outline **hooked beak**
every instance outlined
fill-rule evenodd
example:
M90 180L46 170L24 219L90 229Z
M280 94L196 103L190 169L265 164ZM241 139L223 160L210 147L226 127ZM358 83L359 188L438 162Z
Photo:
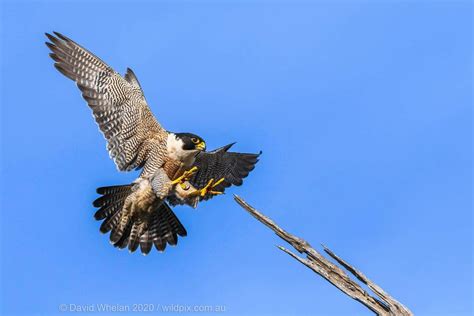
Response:
M202 142L198 144L197 143L196 147L198 150L203 151L206 149L206 143L204 142Z

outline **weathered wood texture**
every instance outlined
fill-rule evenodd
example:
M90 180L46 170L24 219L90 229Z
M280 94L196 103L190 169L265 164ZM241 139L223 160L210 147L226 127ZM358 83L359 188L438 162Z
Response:
M329 249L323 245L324 252L332 258L351 274L361 282L365 284L375 293L377 297L371 295L361 287L359 283L351 278L346 272L337 265L329 260L313 248L309 243L302 239L289 233L280 227L273 221L258 211L243 200L235 194L234 198L236 202L246 210L254 217L272 230L281 238L290 244L300 253L306 254L306 258L297 255L282 246L277 247L318 274L336 287L344 293L362 304L372 311L377 315L398 315L414 315L411 311L392 297L381 288L370 280L363 274L338 256Z

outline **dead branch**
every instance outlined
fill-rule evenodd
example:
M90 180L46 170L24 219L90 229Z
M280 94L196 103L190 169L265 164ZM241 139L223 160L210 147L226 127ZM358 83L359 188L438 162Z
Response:
M235 201L255 218L275 232L281 238L290 244L300 253L306 254L306 258L297 255L282 246L277 247L318 274L336 287L344 293L362 304L378 315L397 315L409 316L413 315L411 311L402 304L393 298L381 288L370 280L363 274L338 256L329 249L323 245L324 251L352 275L361 282L365 284L375 293L377 297L371 295L361 287L359 283L351 278L345 271L318 252L306 241L285 231L269 218L259 212L238 196L234 195Z

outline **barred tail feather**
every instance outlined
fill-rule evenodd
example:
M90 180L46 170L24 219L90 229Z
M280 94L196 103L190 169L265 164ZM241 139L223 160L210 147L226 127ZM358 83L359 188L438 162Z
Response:
M152 239L150 237L150 232L148 229L140 238L140 242L139 240L141 251L144 255L148 254L151 250L153 245Z
M170 245L176 245L178 241L178 236L185 237L187 233L184 227L169 206L164 202L156 206L149 215L134 216L125 211L123 208L126 198L132 193L132 185L122 185L118 186L102 187L97 189L97 192L103 195L93 202L94 206L99 208L94 216L96 220L103 220L99 230L103 233L110 232L110 240L113 245L121 249L128 247L129 251L133 252L139 247L143 255L150 253L153 244L158 251L164 251L167 243Z

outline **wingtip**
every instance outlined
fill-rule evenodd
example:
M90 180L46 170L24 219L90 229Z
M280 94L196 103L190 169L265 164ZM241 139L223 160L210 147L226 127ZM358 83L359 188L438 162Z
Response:
M59 38L65 41L70 41L70 39L64 35L58 32L54 31L52 32Z
M227 152L230 148L236 144L238 142L233 142L225 146L224 145L224 149L223 147L224 151L225 151Z
M47 37L49 41L54 42L54 41L56 38L52 35L49 33L46 32L44 33L46 37ZM46 44L48 43L47 41Z
M45 45L52 51L54 50L56 46L52 43L50 42L45 42Z
M50 53L49 55L51 59L52 59L56 62L60 62L60 58L54 53Z

